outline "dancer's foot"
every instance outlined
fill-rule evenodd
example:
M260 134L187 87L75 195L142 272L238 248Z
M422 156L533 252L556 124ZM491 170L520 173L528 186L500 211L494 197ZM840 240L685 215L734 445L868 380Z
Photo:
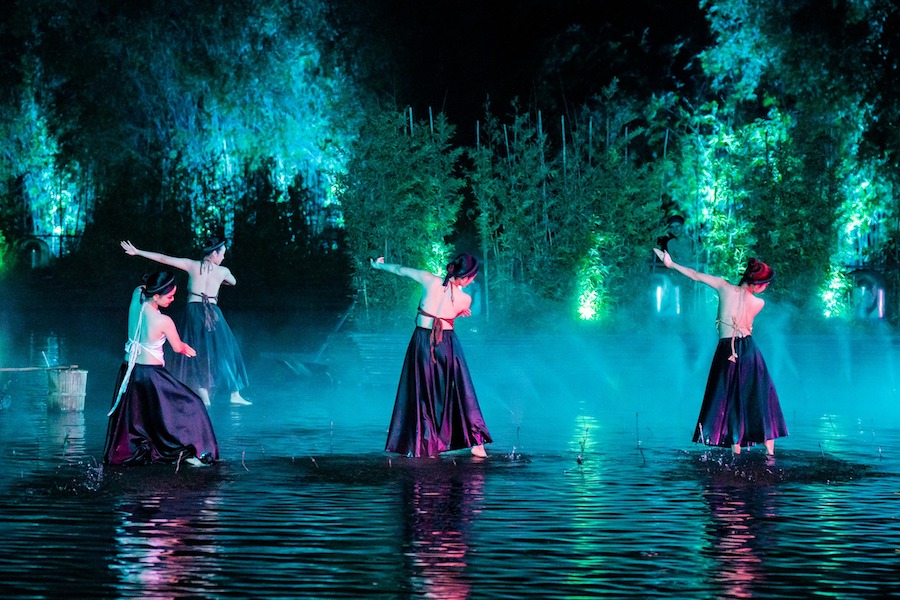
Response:
M737 444L733 445L732 446L732 450L734 454L739 455L741 452L741 446Z
M770 456L774 456L775 453L774 450L775 439L771 439L765 441L764 444L766 450L766 454Z
M199 388L197 392L201 398L205 406L209 407L211 404L209 393L207 389L203 388Z
M484 448L483 443L482 445L472 446L471 451L472 455L483 458L487 457L487 454Z
M211 465L202 461L196 457L190 457L185 459L185 463L195 467L206 467Z
M230 402L234 405L252 405L252 402L245 399L241 396L239 392L234 392L231 396Z

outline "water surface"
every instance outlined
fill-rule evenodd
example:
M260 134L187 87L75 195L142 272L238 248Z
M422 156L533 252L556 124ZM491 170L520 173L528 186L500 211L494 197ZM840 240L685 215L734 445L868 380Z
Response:
M780 392L791 435L779 441L774 463L755 450L738 457L688 443L715 340L702 335L602 336L585 333L546 335L489 335L474 326L460 330L493 442L487 461L459 452L432 459L409 459L381 453L408 334L333 332L341 314L225 313L247 354L253 406L235 408L218 401L210 409L223 460L205 469L161 465L128 469L100 467L108 407L124 340L123 315L110 311L85 317L0 313L0 367L75 363L89 372L84 411L61 412L48 408L46 372L0 373L0 576L1 597L206 598L569 598L580 597L689 598L796 597L879 598L897 594L900 549L900 419L895 382L896 339L886 333L758 336Z

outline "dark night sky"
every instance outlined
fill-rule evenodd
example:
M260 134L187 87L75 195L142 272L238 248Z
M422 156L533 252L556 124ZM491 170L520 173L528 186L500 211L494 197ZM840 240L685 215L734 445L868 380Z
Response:
M486 96L491 96L493 112L505 110L514 96L524 104L556 102L571 109L595 94L615 76L623 80L623 87L644 87L645 96L655 89L673 87L672 80L689 60L690 48L672 65L660 55L640 49L640 40L645 39L644 48L659 48L690 36L695 46L705 41L705 21L696 0L386 0L378 3L385 25L382 34L387 37L403 76L396 92L397 101L423 112L430 106L445 113L460 126L480 117ZM567 52L570 56L562 70L546 66L547 59ZM620 44L611 54L608 42Z

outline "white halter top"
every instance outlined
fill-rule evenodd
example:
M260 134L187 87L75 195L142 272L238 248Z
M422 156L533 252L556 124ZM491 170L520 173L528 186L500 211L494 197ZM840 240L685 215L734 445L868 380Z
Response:
M155 341L143 344L138 341L143 317L145 304L142 304L139 316L135 331L132 337L128 339L125 345L125 359L128 364L125 374L114 403L108 414L109 417L115 412L126 389L138 357L144 352L156 359L164 366L164 358L163 347L166 340L165 334L163 334Z
M165 363L163 347L166 340L165 334L162 334L156 341L143 344L133 339L128 339L125 345L126 361L131 362L133 353L135 359L140 355L145 353L161 362L164 366Z

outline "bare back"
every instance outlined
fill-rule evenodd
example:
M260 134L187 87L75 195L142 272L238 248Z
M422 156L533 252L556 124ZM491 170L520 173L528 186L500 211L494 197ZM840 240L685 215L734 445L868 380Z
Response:
M716 290L719 299L718 308L717 326L720 338L743 337L751 335L753 322L757 314L761 311L765 304L764 300L756 296L747 284L734 285L722 278L697 271L674 262L668 252L655 248L654 252L663 262L666 267L674 269L689 278L704 284ZM767 284L760 286L754 286L754 291L761 291Z
M188 285L188 302L202 302L202 295L206 295L212 303L216 303L216 298L222 285L234 285L234 278L229 269L220 265L216 265L208 261L191 261L191 265L186 270L189 276Z
M431 274L419 281L423 288L423 294L418 305L422 311L439 318L452 320L464 312L470 309L472 297L461 288L451 283L446 286L442 285L442 278ZM433 319L419 315L416 323L424 327L432 326ZM451 329L454 327L445 321L444 329Z
M385 263L383 256L376 259L370 259L371 268L387 271L399 276L411 279L419 283L422 288L422 295L419 301L419 311L416 322L419 327L436 329L435 320L440 319L438 326L442 329L453 329L453 320L459 317L470 316L471 296L462 289L474 279L474 274L460 280L451 278L445 287L443 278L427 271L395 264Z
M719 299L717 325L720 338L743 337L751 335L753 322L757 314L761 311L765 304L764 300L756 296L745 286L737 286L728 283L716 287Z
M141 295L139 290L135 290L129 309L128 326L128 338L143 346L152 346L165 336L167 340L174 330L174 324L170 317L161 313L158 309L141 301ZM164 360L154 357L150 352L142 352L137 355L135 362L139 364L164 364Z

